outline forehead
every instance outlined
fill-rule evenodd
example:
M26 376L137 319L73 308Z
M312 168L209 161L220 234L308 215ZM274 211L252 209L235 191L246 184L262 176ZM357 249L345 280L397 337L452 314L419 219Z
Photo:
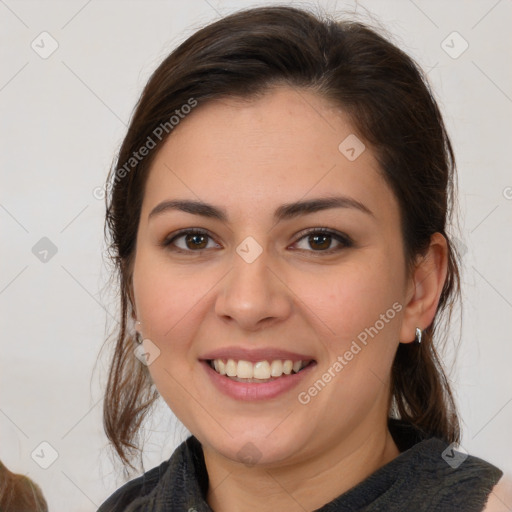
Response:
M391 191L383 178L372 150L366 146L343 110L334 106L310 91L280 87L271 90L262 96L251 100L228 98L208 102L195 108L173 131L156 156L148 177L143 205L143 215L160 201L176 198L198 199L221 205L237 218L254 215L255 210L273 212L276 205L297 201L303 198L343 194L364 203L372 210L388 216L389 223L397 213L397 205Z

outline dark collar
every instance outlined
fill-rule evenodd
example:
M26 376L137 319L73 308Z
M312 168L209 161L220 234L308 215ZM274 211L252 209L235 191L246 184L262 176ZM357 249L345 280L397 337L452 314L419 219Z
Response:
M491 489L503 474L499 469L480 459L470 456L455 471L442 456L450 447L446 441L428 435L414 427L399 420L389 419L389 429L401 453L397 457L374 472L363 481L320 508L315 512L367 511L398 510L397 504L401 504L400 510L431 511L463 510L467 512L481 510ZM195 436L191 436L175 450L170 459L144 476L146 484L145 489L135 500L124 501L127 506L100 509L103 511L142 512L173 512L193 510L197 512L213 512L207 502L208 478L202 446Z

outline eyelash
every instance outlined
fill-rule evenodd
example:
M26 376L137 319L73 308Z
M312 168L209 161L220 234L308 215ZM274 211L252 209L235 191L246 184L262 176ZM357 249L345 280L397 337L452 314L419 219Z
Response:
M344 248L349 248L354 246L353 240L348 236L339 232L326 228L310 228L301 234L301 236L293 243L295 244L312 234L329 235L343 246L332 249L322 250L305 250L306 252L310 252L317 256L334 253L339 251ZM173 242L185 235L192 234L203 235L207 236L213 240L213 237L205 230L197 228L188 228L179 231L168 237L163 240L160 245L174 252L181 253L201 253L207 249L191 250L185 250L174 246L171 248ZM299 249L300 251L304 251L304 249Z

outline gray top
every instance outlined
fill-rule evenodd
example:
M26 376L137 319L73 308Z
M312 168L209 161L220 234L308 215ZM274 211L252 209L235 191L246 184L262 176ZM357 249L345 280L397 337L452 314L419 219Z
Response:
M445 441L424 435L409 425L397 420L389 419L389 429L401 453L394 459L377 470L367 478L315 512L381 512L385 511L402 512L479 512L483 510L491 490L503 474L501 470L479 458L457 452ZM208 478L201 445L195 437L191 436L176 449L170 459L120 488L99 508L97 512L186 512L191 509L200 512L213 512L206 501Z

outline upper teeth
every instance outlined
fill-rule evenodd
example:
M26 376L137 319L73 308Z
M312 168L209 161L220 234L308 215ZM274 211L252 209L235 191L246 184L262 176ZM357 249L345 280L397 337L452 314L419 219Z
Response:
M269 379L272 377L280 377L283 373L287 375L291 374L292 370L296 373L306 365L309 361L298 361L294 362L290 360L275 360L270 363L265 360L254 363L244 360L236 361L232 359L225 361L221 359L216 359L211 362L215 370L222 375L226 375L230 377L236 377L246 379Z

